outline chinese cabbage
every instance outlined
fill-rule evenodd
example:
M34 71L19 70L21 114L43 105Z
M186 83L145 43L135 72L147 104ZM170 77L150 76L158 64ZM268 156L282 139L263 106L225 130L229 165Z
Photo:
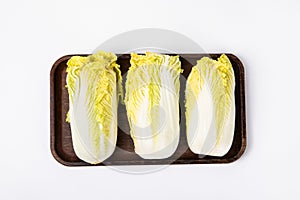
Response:
M102 162L112 154L116 146L117 132L117 115L118 99L121 94L122 96L121 74L118 63L116 64L117 57L112 53L101 51L97 53L86 57L76 56L71 57L67 63L67 87L69 95L69 112L66 120L70 122L72 137L73 147L77 156L84 161L92 164L96 164Z
M194 153L215 156L223 156L228 152L232 144L234 132L235 116L235 100L234 95L235 81L233 68L227 56L223 54L217 61L209 58L205 57L198 61L196 66L194 66L187 80L186 91L186 98L185 102L186 110L186 119L187 139L189 147Z
M126 84L126 89L125 102L130 129L131 136L134 142L135 152L145 159L157 159L166 158L172 155L176 150L179 140L179 92L180 86L179 77L182 72L179 56L171 56L152 53L146 53L146 55L138 55L132 52L130 61L131 65L128 72Z

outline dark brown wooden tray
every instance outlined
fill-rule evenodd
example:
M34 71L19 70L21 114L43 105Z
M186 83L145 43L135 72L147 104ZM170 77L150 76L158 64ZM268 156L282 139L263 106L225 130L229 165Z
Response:
M123 129L118 128L117 146L112 156L108 158L105 162L97 165L134 165L177 164L193 164L216 163L229 163L238 159L244 153L246 146L246 130L245 97L245 86L244 67L240 60L232 54L226 54L230 60L234 69L236 85L235 92L236 114L234 139L232 146L228 153L222 157L204 156L200 156L192 152L188 147L186 139L185 126L185 116L181 116L180 133L180 139L178 147L176 151L171 157L166 159L150 160L143 159L134 153L134 149L133 142L128 134L129 130L125 107L119 103L118 116L118 122ZM65 87L66 81L66 64L68 60L72 55L66 55L57 60L52 67L50 75L50 123L51 151L55 159L60 163L67 166L94 166L79 159L76 155L73 149L70 126L65 120L69 105L68 98L68 93ZM183 69L184 69L183 75L186 79L192 68L196 63L197 60L204 56L209 56L215 60L222 54L179 54ZM126 73L130 65L130 54L118 55L117 63L121 66L122 75ZM183 103L184 95L185 85L181 84L180 94L181 96L180 103Z

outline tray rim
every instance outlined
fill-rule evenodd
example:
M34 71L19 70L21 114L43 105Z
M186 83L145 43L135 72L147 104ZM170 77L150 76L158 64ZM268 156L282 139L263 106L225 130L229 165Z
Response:
M245 71L244 66L241 61L238 57L231 53L180 53L178 54L165 54L168 55L178 55L181 57L185 56L190 57L202 55L204 56L219 55L224 54L234 61L239 69L240 74L239 76L240 84L241 114L241 118L244 122L241 127L241 147L237 153L233 156L228 158L215 158L207 160L181 160L179 158L170 163L157 163L156 164L157 160L151 161L154 163L143 163L147 160L129 161L112 161L115 163L109 166L125 165L123 166L134 165L134 166L141 165L163 165L170 164L174 165L187 164L225 164L232 163L238 160L244 153L246 149L247 145L247 131L246 129L247 125L246 110L246 106ZM55 145L55 88L55 75L57 68L60 64L68 59L73 56L87 56L92 54L69 54L63 56L56 60L52 66L50 73L50 147L51 153L55 160L59 163L65 166L72 167L97 166L105 166L105 164L101 163L95 165L87 163L83 161L75 162L71 162L67 161L60 157L56 150ZM116 54L118 58L121 56L130 56L130 54ZM149 160L146 161L149 162Z

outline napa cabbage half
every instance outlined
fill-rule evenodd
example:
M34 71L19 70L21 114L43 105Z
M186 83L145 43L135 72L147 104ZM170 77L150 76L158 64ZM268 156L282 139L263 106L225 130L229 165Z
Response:
M140 55L133 53L131 54L130 67L127 76L125 102L130 129L130 133L134 143L136 153L145 159L157 159L166 158L172 155L176 150L179 140L179 93L180 85L179 78L182 71L179 56L174 56L162 55L154 53L146 53L146 55Z
M223 54L217 61L206 57L198 60L197 65L193 67L191 72L187 80L185 105L186 109L186 123L187 139L189 147L194 153L215 156L223 156L228 152L232 144L234 134L235 116L235 100L234 96L235 80L233 68L227 56Z
M101 51L95 54L86 57L78 56L74 56L69 59L67 63L67 86L69 97L69 110L67 119L70 123L72 136L73 147L77 156L84 161L94 164L102 162L112 154L116 146L117 132L117 116L118 98L122 95L121 74L118 63L116 64L117 57L112 53Z

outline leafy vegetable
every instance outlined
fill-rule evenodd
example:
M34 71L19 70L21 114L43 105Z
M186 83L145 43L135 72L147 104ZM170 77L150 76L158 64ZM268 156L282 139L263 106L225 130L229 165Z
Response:
M189 147L194 153L215 156L223 156L228 152L232 144L234 132L235 114L235 100L234 95L235 81L233 68L227 56L223 54L218 60L218 61L205 57L198 61L196 66L194 66L187 80L186 91L186 115L187 139Z
M96 164L101 162L110 156L115 149L117 136L117 109L119 96L122 96L121 74L118 63L116 64L117 57L114 54L101 51L93 55L87 57L75 56L71 57L67 63L67 87L69 95L69 112L66 120L70 122L73 144L76 155L81 159L89 163Z
M128 72L126 84L126 89L125 102L130 128L131 136L134 142L135 152L145 159L155 159L166 158L172 155L176 149L179 141L179 92L180 86L179 77L182 72L179 56L171 56L152 53L146 53L146 55L138 55L132 52L130 61L131 65Z

